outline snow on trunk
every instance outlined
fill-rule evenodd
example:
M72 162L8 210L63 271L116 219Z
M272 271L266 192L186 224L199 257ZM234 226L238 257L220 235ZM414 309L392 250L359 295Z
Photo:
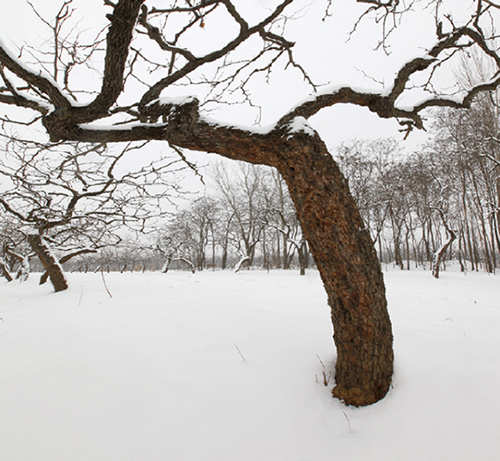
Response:
M250 261L250 257L248 256L243 256L238 262L235 267L235 268L234 272L236 273L240 271L242 267L243 264Z
M434 253L432 261L432 276L439 279L439 271L440 265L445 255L447 250L456 238L456 234L449 226L445 217L443 210L439 208L438 211L440 215L442 221L447 233L448 237L441 247Z
M69 287L63 271L62 267L57 258L53 253L49 245L40 234L28 234L28 241L31 247L36 254L48 274L55 291L57 292L66 290Z
M440 265L445 255L447 250L456 238L455 233L451 232L448 238L444 243L434 254L432 260L432 277L439 278Z

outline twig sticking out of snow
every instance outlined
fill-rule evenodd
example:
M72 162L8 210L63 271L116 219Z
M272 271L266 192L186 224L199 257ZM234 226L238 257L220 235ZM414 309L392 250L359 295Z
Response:
M349 427L349 432L352 432L352 429L350 420L345 412L343 410L343 413L348 423Z
M108 288L104 275L103 269L101 264L101 277L103 281L104 286L110 298L112 298L112 295L109 289Z
M326 386L328 386L329 381L331 377L331 373L326 374L326 368L323 362L319 356L320 355L316 355L321 364L323 368L322 374L323 376L323 382L326 388Z
M247 361L246 360L238 346L235 343L235 348L236 348L240 355L243 360L243 361Z
M78 303L78 307L79 307L83 298L83 283L81 286L81 292L80 297Z

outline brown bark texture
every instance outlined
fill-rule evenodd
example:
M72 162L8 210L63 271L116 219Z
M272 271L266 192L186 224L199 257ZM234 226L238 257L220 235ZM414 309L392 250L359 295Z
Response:
M350 405L358 406L372 404L384 397L389 390L393 369L392 329L388 313L382 271L369 232L365 227L345 180L323 142L317 137L297 135L287 141L285 149L281 152L279 169L287 184L326 290L330 307L337 355L335 370L336 384L332 394Z
M28 241L32 249L36 254L43 266L50 279L55 291L55 292L65 291L68 287L62 268L59 262L51 252L49 247L40 234L28 234Z

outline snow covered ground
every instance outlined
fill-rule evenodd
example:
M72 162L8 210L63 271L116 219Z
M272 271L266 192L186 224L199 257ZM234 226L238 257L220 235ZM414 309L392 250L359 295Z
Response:
M385 274L395 337L396 369L391 393L381 402L366 408L346 407L329 395L334 382L323 386L323 363L328 373L335 360L326 298L317 273L310 270L304 278L293 272L246 271L236 274L230 272L105 274L110 299L100 274L69 274L70 290L55 295L49 285L38 287L35 274L25 284L0 282L0 459L8 461L128 460L211 461L381 460L491 461L500 459L500 277L483 274L446 272L436 281L425 271L390 271Z

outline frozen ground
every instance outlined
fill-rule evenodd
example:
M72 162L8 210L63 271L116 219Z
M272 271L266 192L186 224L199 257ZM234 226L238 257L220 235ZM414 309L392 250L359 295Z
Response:
M396 356L393 389L383 401L366 408L346 407L329 396L333 383L323 386L323 362L328 372L335 360L328 309L318 274L312 270L303 278L295 272L234 272L123 274L105 274L111 298L107 293L100 274L69 274L70 290L54 295L49 285L39 287L35 275L25 284L0 282L0 459L8 461L120 461L124 460L213 461L341 461L376 460L497 461L500 457L500 277L483 274L444 272L440 281L421 271L385 273L394 331Z

